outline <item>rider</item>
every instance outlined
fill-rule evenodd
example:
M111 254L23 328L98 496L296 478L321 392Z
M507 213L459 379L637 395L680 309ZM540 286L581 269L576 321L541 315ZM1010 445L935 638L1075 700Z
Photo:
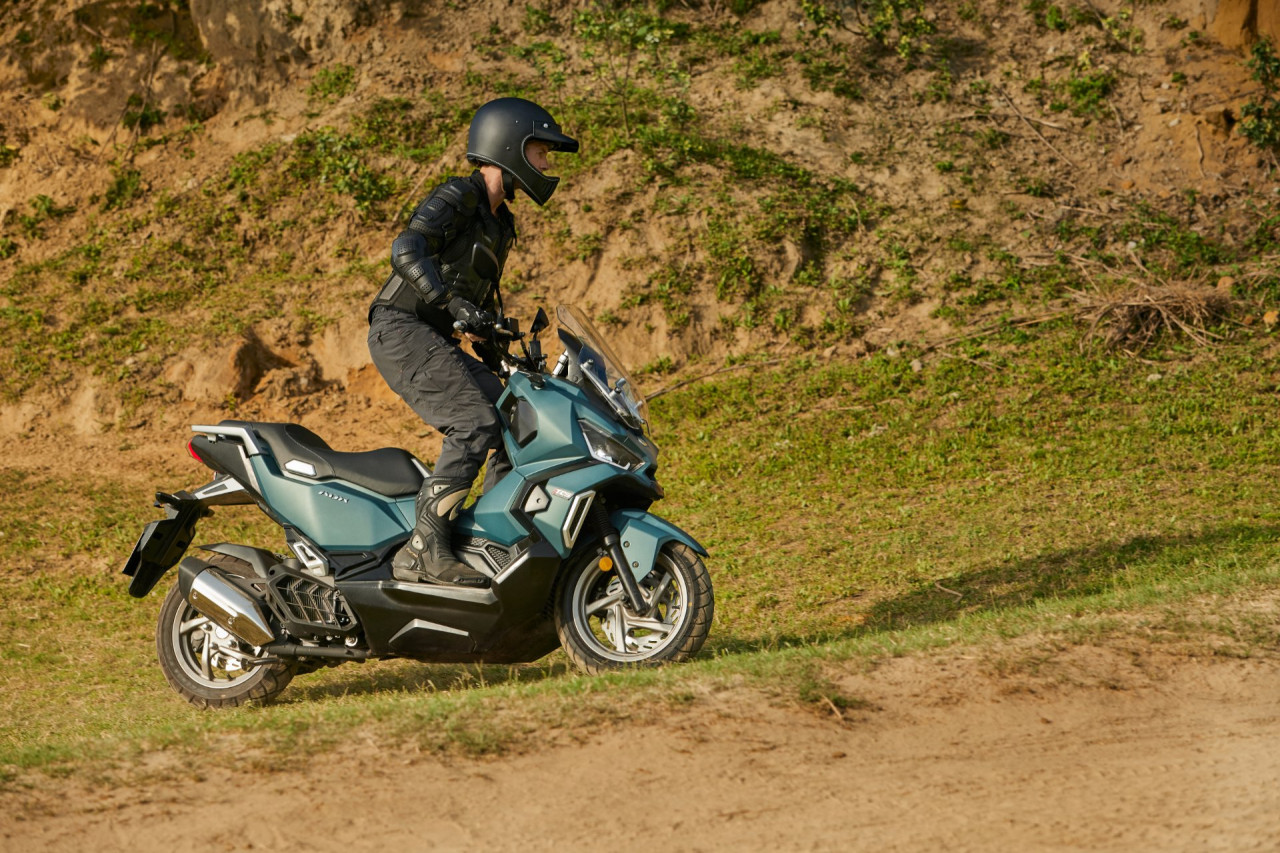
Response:
M505 202L513 200L517 187L541 206L550 198L560 178L546 176L549 151L577 152L579 143L563 133L551 115L537 104L520 98L500 98L478 109L469 127L467 159L478 167L468 178L452 178L437 186L416 208L409 223L391 245L392 273L370 307L368 343L374 364L388 385L425 421L445 435L440 457L416 498L416 524L408 542L392 559L396 579L478 586L488 585L488 578L455 558L451 546L451 525L489 451L495 451L485 478L486 489L511 467L502 446L495 404L504 387L494 371L499 361L488 339L501 304L498 284L509 251L516 238L514 219ZM461 350L454 328L460 328L484 363Z

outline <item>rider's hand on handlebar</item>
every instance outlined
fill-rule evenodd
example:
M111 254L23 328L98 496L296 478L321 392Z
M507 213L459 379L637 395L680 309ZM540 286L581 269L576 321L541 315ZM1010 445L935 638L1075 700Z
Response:
M479 309L472 303L460 297L455 297L448 303L448 310L455 320L455 328L475 338L483 340L491 334L493 329L494 317L490 312Z

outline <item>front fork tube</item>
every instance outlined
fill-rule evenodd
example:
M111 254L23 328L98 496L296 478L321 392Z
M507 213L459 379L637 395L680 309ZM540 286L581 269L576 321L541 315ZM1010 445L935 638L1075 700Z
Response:
M648 605L642 593L622 547L619 533L613 526L602 500L596 500L592 507L593 519L603 547L614 564L627 602L634 613L643 614L647 609Z

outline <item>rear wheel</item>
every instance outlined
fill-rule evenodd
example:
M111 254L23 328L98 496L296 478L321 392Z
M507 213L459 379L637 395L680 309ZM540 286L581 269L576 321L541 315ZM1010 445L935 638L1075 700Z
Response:
M156 640L160 664L167 681L188 702L200 708L234 707L250 702L266 703L275 698L291 681L296 671L296 662L285 662L256 665L253 661L264 656L196 611L182 595L176 582L165 598L158 619ZM215 554L207 561L230 573L248 577L253 577L252 568L244 561L225 555Z
M669 542L660 549L653 571L639 583L647 604L639 613L625 606L622 585L615 571L601 572L594 553L584 554L562 579L554 621L563 647L575 664L593 675L618 668L684 661L696 654L709 634L714 607L712 586L705 566L697 554L679 542Z

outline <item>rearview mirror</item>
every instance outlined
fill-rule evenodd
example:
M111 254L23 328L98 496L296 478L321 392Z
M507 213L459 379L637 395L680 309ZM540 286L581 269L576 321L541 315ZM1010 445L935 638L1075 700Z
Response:
M530 334L536 336L542 331L549 327L549 319L544 309L539 307L530 329Z

